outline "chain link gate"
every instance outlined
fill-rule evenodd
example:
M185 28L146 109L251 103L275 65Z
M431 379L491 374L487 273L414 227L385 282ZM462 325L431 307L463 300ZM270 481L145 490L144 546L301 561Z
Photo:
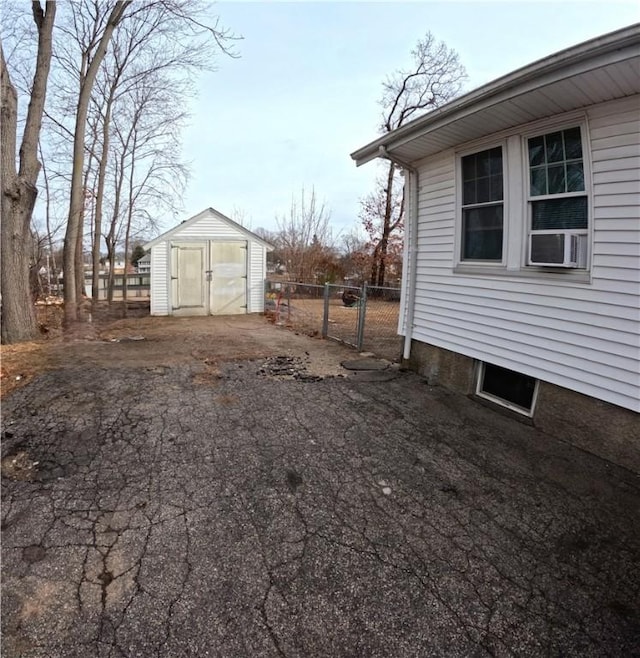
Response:
M400 304L400 288L372 286L365 285L361 287L332 284L319 285L266 280L265 313L274 317L275 322L303 331L314 336L321 333L322 337L334 339L354 347L360 351L366 350L391 361L400 361L402 352L402 339L397 333Z
M362 341L362 327L366 306L366 298L363 298L363 289L353 286L325 284L325 300L323 324L323 336L344 342L360 350Z
M398 330L400 307L400 288L373 286L364 285L363 289L366 302L365 316L362 320L362 331L359 349L372 352L391 361L401 362L403 348L403 338L398 335Z

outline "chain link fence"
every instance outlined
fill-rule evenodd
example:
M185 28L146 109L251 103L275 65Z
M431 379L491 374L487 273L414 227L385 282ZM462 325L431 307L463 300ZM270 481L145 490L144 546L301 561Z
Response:
M393 361L400 361L403 343L397 333L400 304L400 288L369 286L358 287L332 284L321 285L267 280L265 290L265 311L275 322L311 335L334 339L352 346L361 351L369 351L380 357Z
M393 361L400 361L402 353L402 339L398 334L398 329L400 306L400 288L373 286L363 286L366 294L366 303L364 307L364 316L362 320L362 337L359 349L372 352Z
M359 349L360 341L361 319L364 308L362 290L357 287L326 284L324 325L322 335L350 345Z
M274 281L266 280L265 313L274 318L275 322L291 327L314 336L321 334L323 324L324 308L325 286L321 285Z

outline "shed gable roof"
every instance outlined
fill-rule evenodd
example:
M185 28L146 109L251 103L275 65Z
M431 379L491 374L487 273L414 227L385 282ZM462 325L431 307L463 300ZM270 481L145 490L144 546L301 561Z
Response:
M640 93L640 24L635 24L559 52L526 66L470 92L424 115L356 150L351 156L358 166L378 157L390 155L402 161L410 163L451 147L529 122L578 109L601 102Z
M218 220L226 224L231 228L244 236L248 239L259 243L265 247L267 251L271 251L275 248L259 236L221 213L213 208L210 207L197 214L165 232L143 245L144 250L148 250L160 243L172 238L180 232L204 218L213 216Z

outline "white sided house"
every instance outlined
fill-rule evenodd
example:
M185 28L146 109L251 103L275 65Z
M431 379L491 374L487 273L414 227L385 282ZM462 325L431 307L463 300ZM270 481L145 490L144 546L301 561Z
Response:
M431 381L470 394L483 403L502 405L544 430L640 473L640 168L640 25L634 25L554 54L481 87L385 135L352 154L358 166L381 156L404 168L408 189L403 292L399 333L405 337L404 358Z
M264 283L266 275L266 253L274 248L258 236L212 208L208 208L144 245L145 250L150 250L151 274L150 313L154 315L192 316L197 315L226 315L264 312Z

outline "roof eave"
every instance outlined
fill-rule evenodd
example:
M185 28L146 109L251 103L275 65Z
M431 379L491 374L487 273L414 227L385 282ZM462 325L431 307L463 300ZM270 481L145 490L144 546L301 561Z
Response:
M246 235L253 240L263 245L269 253L276 248L256 234L244 227L222 213L211 207L209 207L161 234L152 240L141 246L147 251L161 242L164 242L180 229L185 228L185 224L191 225L208 213L212 213L231 225Z
M484 103L499 95L509 94L516 95L519 89L537 79L557 73L586 60L594 60L608 53L637 45L640 39L640 23L638 23L558 52L512 72L474 90L436 109L377 139L352 153L350 157L360 166L383 155L385 150L390 150L400 141L404 143L419 135L429 131L429 127L439 121L448 119L452 121L460 114Z

